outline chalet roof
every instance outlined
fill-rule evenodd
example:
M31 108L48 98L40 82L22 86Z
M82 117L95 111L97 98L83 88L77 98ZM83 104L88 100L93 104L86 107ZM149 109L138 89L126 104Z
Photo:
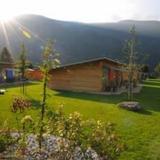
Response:
M62 65L59 67L57 68L62 68L72 66L86 63L99 61L104 60L109 61L116 64L121 65L122 65L124 64L119 62L119 61L111 59L112 58L103 57L99 57L101 58L96 58L84 60L79 62L71 63L63 65Z

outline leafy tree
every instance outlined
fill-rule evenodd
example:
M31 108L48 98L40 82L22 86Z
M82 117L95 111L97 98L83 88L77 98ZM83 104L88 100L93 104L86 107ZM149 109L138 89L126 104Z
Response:
M0 62L13 63L13 58L11 54L7 48L5 46L2 50L1 54L0 55Z
M124 51L126 55L126 59L127 61L126 66L127 64L128 78L128 99L130 102L133 98L133 76L134 74L137 70L138 65L136 64L137 56L136 48L137 42L136 33L136 29L135 25L133 25L130 31L130 36L131 36L129 40L127 40L125 44Z
M160 63L158 63L155 68L154 70L158 77L160 77Z
M43 88L42 99L41 110L40 127L39 142L39 146L41 150L42 140L44 124L44 120L46 109L47 90L47 84L49 76L49 71L52 69L57 67L60 63L58 59L57 58L58 54L56 52L54 48L53 42L52 41L48 41L45 46L43 52L43 62L41 68L41 69L43 73Z
M24 84L25 76L25 72L27 65L27 64L26 49L24 44L22 44L21 47L20 55L19 59L20 63L19 61L20 64L19 65L21 76L22 86L23 94L25 94L25 82Z

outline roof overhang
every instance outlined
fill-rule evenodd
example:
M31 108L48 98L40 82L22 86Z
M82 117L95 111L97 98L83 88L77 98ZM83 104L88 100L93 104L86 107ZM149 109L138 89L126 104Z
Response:
M104 61L102 60L106 61L111 62L118 65L123 66L124 66L124 64L119 62L119 61L114 60L110 58L102 57L100 58L96 58L84 60L79 62L71 63L63 65L60 66L55 69L57 69L69 67L77 65L84 64L92 62Z

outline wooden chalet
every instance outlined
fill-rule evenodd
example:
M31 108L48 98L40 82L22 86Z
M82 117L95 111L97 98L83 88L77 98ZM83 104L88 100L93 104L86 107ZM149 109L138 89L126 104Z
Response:
M28 80L37 81L39 81L43 79L43 75L42 71L38 68L34 68L36 69L26 69L25 76Z
M123 87L127 87L128 75L127 68L126 70L125 65L117 61L107 58L95 58L97 59L92 59L80 62L62 66L58 68L50 70L50 74L49 87L53 89L60 90L80 91L85 92L108 92L112 91L114 92ZM134 82L136 83L138 79L138 74L134 72Z

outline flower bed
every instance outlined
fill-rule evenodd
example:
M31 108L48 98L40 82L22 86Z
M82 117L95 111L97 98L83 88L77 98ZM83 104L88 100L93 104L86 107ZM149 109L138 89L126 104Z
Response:
M0 158L4 158L5 159L9 158L16 159L37 160L57 160L62 158L63 160L64 155L61 154L65 154L66 158L66 159L75 160L84 160L86 159L97 160L101 159L98 155L92 148L88 147L89 148L85 151L82 151L82 149L80 147L76 146L72 153L70 152L69 145L69 141L68 141L63 138L52 135L47 134L43 136L43 141L41 150L39 150L39 146L37 138L39 138L37 136L33 134L29 134L27 137L26 142L26 146L23 148L19 146L18 142L10 145L8 146L6 151L3 152L0 156ZM15 141L21 138L22 134L21 136L19 133L13 132L15 133L11 133L11 136ZM19 152L23 152L23 154L19 154ZM67 157L68 155L68 159Z

